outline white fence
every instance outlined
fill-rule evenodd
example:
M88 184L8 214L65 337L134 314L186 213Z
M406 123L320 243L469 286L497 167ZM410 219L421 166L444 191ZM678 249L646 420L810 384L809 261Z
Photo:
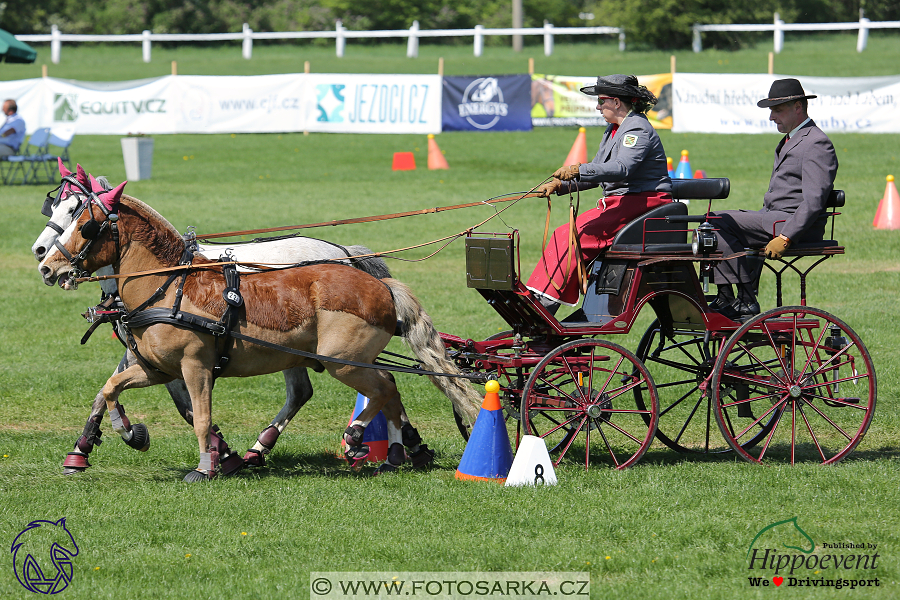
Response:
M693 29L693 52L702 52L701 32L714 31L774 31L774 52L779 54L784 46L784 31L813 31L858 30L857 53L866 50L869 29L879 29L900 28L900 21L873 22L862 16L858 22L835 23L786 24L779 18L779 14L775 12L773 25L751 24L732 24L708 25L694 24Z
M51 62L59 64L62 42L141 42L143 52L143 62L151 62L151 42L242 41L242 58L251 59L253 40L327 39L334 37L337 57L343 57L347 39L374 38L407 38L407 57L413 58L418 57L419 38L450 37L474 37L474 56L479 57L483 54L484 36L543 35L545 57L552 55L555 35L618 35L619 51L625 51L625 34L623 29L615 27L555 27L549 23L540 28L485 28L479 25L472 29L444 30L420 30L418 21L414 21L410 29L398 30L362 31L345 29L341 22L337 21L335 31L255 32L245 23L241 33L191 34L162 34L144 30L141 34L109 35L62 34L56 25L52 26L50 34L18 35L17 39L27 42L49 42L51 46Z

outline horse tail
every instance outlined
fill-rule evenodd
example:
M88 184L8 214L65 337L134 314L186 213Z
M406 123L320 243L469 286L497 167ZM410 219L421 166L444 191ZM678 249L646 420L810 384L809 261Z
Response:
M392 292L398 320L402 323L403 339L426 369L431 371L452 374L462 373L448 356L446 349L430 318L417 299L406 285L394 279L383 280ZM474 422L480 409L483 398L466 379L457 377L443 377L429 376L433 384L446 396L450 399L458 415L470 423Z
M359 259L353 258L356 256L362 256L375 253L371 249L362 245L355 245L345 247L350 256L350 265L359 269L379 279L391 278L391 274L385 261L379 257L371 257Z

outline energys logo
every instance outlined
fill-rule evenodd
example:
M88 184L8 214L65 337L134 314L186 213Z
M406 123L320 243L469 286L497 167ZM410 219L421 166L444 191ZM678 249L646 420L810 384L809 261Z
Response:
M503 91L497 79L493 77L475 79L467 87L462 98L462 103L458 105L459 114L471 125L479 129L490 129L503 117L509 113L509 106L504 100Z
M13 541L11 549L15 574L20 584L31 592L43 594L56 594L66 589L73 577L73 559L80 552L72 535L66 527L65 517L55 522L42 520L32 521Z

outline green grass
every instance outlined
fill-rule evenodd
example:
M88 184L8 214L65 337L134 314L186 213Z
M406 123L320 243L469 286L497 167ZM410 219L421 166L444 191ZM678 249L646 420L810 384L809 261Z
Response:
M750 589L746 551L755 534L769 524L793 517L816 542L867 542L879 544L881 586L861 592L868 598L894 598L899 581L900 511L897 506L900 361L897 356L900 235L870 227L888 173L898 174L900 135L834 134L841 164L837 182L849 199L835 230L848 253L823 263L810 278L809 302L844 319L866 342L878 371L879 397L874 422L858 449L842 464L757 467L726 457L683 457L656 443L637 466L626 473L564 462L556 488L516 489L457 482L453 475L465 447L453 424L447 401L424 379L398 375L403 401L427 443L439 452L435 470L373 478L355 475L334 456L356 394L323 375L312 375L316 394L281 439L266 469L191 487L180 480L196 463L196 441L161 387L125 392L122 400L132 419L148 424L153 442L147 454L126 448L104 422L105 443L91 454L92 468L80 477L63 478L60 464L83 426L91 401L122 355L121 346L101 327L85 347L77 344L87 325L77 314L98 300L95 283L68 293L42 285L29 248L46 220L38 211L48 186L0 188L0 266L3 272L0 345L0 540L9 543L30 520L65 518L81 549L68 597L307 597L311 571L589 571L593 598L714 599L811 596L804 588ZM182 231L190 224L205 232L321 221L474 201L534 186L560 164L575 139L575 130L439 135L450 171L391 172L392 152L415 151L418 165L426 162L425 136L277 135L210 135L156 136L153 179L128 184L127 192L150 203ZM440 330L479 340L507 327L465 282L463 248L456 242L428 262L390 261L395 276L412 286ZM770 173L775 136L721 136L660 133L670 156L689 148L693 166L732 180L732 195L715 208L759 207ZM233 448L244 451L281 406L284 390L280 374L244 380L221 379L215 388L214 416ZM313 235L385 250L412 245L461 231L491 214L488 207L317 231ZM520 201L484 230L521 229L523 270L527 272L539 256L546 202ZM72 149L74 160L117 183L125 177L119 142L115 136L79 136ZM0 572L0 597L26 597L7 564ZM256 47L254 61L241 63L236 46L234 64L274 73L282 68ZM612 340L633 350L651 317L647 310L631 333ZM136 48L134 66L110 60L112 74L143 68ZM771 280L763 280L763 308L773 307ZM553 225L562 224L566 201L554 202ZM851 591L815 591L815 597L843 597ZM428 253L417 249L402 256L414 260ZM599 132L588 132L590 146L599 143Z

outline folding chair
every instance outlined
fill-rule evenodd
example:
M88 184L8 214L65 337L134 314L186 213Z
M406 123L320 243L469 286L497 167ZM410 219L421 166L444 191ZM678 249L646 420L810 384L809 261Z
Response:
M7 160L12 166L4 179L4 184L15 183L24 185L35 181L39 169L42 163L48 177L47 182L53 182L46 158L49 154L50 128L42 128L34 131L24 149L20 149L20 154L9 156ZM22 182L14 181L21 172Z
M49 157L49 161L55 164L57 157L61 158L68 166L70 160L69 153L69 147L74 139L75 131L74 127L59 127L51 129L50 136L49 145L60 152Z

